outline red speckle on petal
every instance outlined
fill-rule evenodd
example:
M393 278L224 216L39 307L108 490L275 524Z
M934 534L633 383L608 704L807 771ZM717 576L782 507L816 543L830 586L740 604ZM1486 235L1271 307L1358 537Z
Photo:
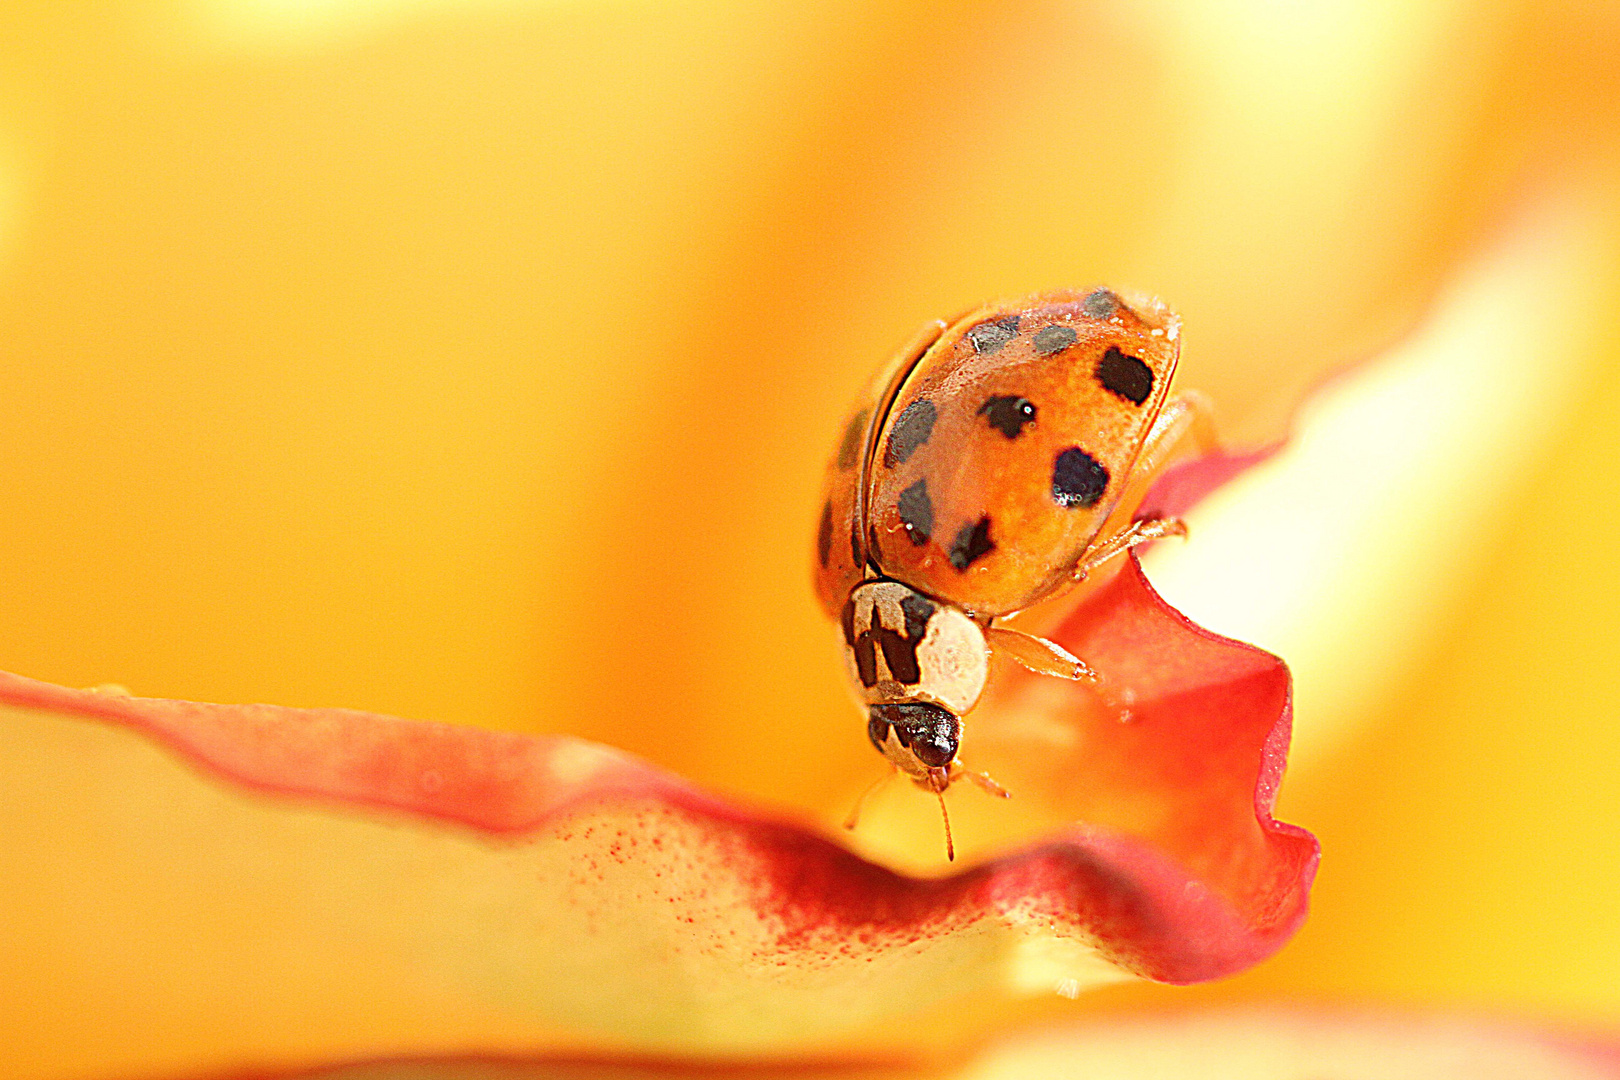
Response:
M1300 924L1318 854L1313 837L1270 816L1288 741L1288 675L1277 658L1201 630L1164 605L1129 559L1119 574L1086 597L1053 636L1132 693L1133 723L1122 724L1077 683L1072 697L1045 701L1037 718L1076 747L1072 752L1018 753L1016 739L1001 742L1006 760L989 768L1024 800L1048 800L1058 827L1022 847L942 879L916 879L871 862L804 826L724 802L619 751L571 738L494 732L336 710L211 705L107 696L0 674L0 704L99 721L146 735L224 784L326 805L334 820L383 812L400 826L454 823L483 835L491 861L533 860L534 870L492 909L486 900L447 941L487 932L488 911L516 912L530 963L590 964L604 948L638 960L609 973L636 1009L685 1007L659 997L686 976L655 958L680 956L725 984L715 1002L750 1002L732 1021L714 1021L701 1037L720 1046L729 1022L755 1040L762 1018L777 1009L783 1037L804 1038L803 989L858 970L872 1009L897 1018L948 991L902 974L913 952L874 970L872 960L1001 934L1003 951L968 951L988 986L1007 980L1008 949L1037 936L1100 955L1128 972L1175 983L1209 979L1237 971L1276 950ZM1022 716L1021 683L1010 679L974 720L987 733ZM610 1045L640 1045L639 1011L592 1022ZM663 1045L675 1048L694 1027L677 1025ZM814 1018L828 1038L848 1019Z

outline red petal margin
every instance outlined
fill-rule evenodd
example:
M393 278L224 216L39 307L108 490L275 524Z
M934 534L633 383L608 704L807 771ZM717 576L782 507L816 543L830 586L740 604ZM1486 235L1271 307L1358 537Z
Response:
M1021 1030L995 1040L965 1063L931 1068L852 1071L846 1066L799 1063L787 1068L686 1069L658 1063L529 1062L479 1059L359 1062L295 1073L239 1073L211 1080L378 1080L402 1074L417 1080L877 1080L1141 1080L1145 1077L1242 1077L1246 1080L1300 1080L1302 1061L1311 1063L1306 1076L1329 1076L1343 1080L1391 1080L1391 1076L1427 1080L1612 1080L1620 1075L1620 1050L1610 1041L1578 1039L1501 1020L1369 1009L1308 1011L1274 1004L1175 1013L1143 1014Z
M1014 971L1034 938L1057 942L1061 959L1044 988L1062 990L1064 962L1096 982L1096 956L1132 973L1179 984L1231 974L1275 951L1300 924L1319 849L1311 835L1270 817L1289 737L1288 672L1275 657L1202 631L1163 603L1132 561L1063 623L1058 638L1132 691L1130 723L1077 707L1064 721L1091 725L1083 758L1064 766L1064 790L1081 790L1090 801L1070 826L1029 847L939 880L913 879L862 859L813 830L730 805L619 751L573 738L502 733L339 710L196 704L65 689L12 675L0 675L0 703L138 731L229 786L323 801L335 820L369 810L455 823L533 854L540 877L567 878L544 905L516 886L508 906L536 908L521 920L543 983L553 950L590 967L594 933L603 935L601 978L613 985L612 1000L594 1015L567 1015L541 999L532 1005L532 1037L548 1043L563 1029L604 1050L759 1053L837 1044L844 1035L978 989L1027 994L1042 987ZM641 963L616 962L628 933ZM696 1000L690 982L694 969L707 973ZM835 1002L820 1015L805 1002Z
M1127 931L1103 935L1115 962L1149 978L1177 984L1228 976L1272 954L1302 925L1320 850L1312 834L1271 816L1286 763L1291 727L1291 682L1285 664L1266 652L1207 631L1177 612L1152 590L1133 554L1119 572L1061 623L1051 636L1103 672L1117 711L1087 709L1077 694L1067 703L1046 703L1047 719L1082 730L1078 754L1042 756L1047 769L1062 769L1062 789L1075 793L1074 819L1092 824L1052 850L1086 852L1132 898L1135 915Z

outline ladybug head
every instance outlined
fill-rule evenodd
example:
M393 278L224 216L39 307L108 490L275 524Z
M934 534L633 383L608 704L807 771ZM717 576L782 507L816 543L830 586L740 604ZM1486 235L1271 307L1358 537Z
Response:
M868 735L875 747L897 766L915 778L926 778L934 770L947 769L957 756L961 730L961 720L957 715L935 704L916 701L871 705L869 709Z

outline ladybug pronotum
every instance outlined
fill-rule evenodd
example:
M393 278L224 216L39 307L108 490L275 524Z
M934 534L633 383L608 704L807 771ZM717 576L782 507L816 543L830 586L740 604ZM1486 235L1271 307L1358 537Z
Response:
M892 766L938 796L964 775L1003 797L1007 793L957 760L963 721L984 690L992 648L1004 652L1034 671L1071 679L1096 680L1096 672L1057 644L998 624L1000 620L1064 590L1135 544L1186 531L1176 518L1129 518L1149 482L1181 446L1210 444L1207 411L1194 394L1168 399L1179 350L1179 321L1160 303L1098 289L1088 292L1059 291L983 307L952 321L930 323L883 369L844 428L828 468L816 542L815 585L822 608L841 625L850 685L867 713L869 739ZM955 857L946 816L947 854Z

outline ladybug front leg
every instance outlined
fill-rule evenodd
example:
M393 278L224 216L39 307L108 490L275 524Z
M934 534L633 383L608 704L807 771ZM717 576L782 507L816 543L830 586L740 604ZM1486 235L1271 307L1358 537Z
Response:
M1178 518L1158 518L1124 522L1117 519L1125 514L1133 514L1153 483L1171 466L1209 454L1219 447L1208 397L1196 391L1187 391L1168 402L1150 429L1131 471L1131 484L1120 501L1120 511L1104 530L1104 539L1093 545L1071 573L1071 581L1078 583L1111 559L1137 545L1169 536L1186 536L1186 525Z
M899 768L891 764L889 769L861 792L843 823L844 829L853 831L857 827L863 807L868 797L898 774Z
M1083 661L1053 641L1004 626L991 625L985 629L986 642L995 650L1009 656L1028 669L1037 673L1072 680L1097 681L1098 674Z
M1189 389L1167 402L1144 439L1142 448L1132 468L1133 487L1145 494L1147 489L1169 466L1207 455L1217 449L1219 444L1213 420L1211 403L1205 394ZM1133 505L1139 498L1128 503Z
M949 778L950 782L954 783L964 778L968 779L986 793L995 797L1006 799L1010 798L1012 794L985 773L967 769L958 762L953 762L950 767Z
M1139 505L1164 472L1173 466L1203 457L1217 450L1219 445L1212 416L1212 407L1207 397L1198 391L1185 391L1165 405L1144 438L1141 448L1130 469L1128 484L1117 503L1116 510L1098 534L1106 538L1126 530Z
M1141 544L1170 536L1187 536L1186 524L1180 518L1156 518L1134 521L1126 528L1091 548L1084 559L1077 565L1072 573L1072 580L1077 582L1083 580L1093 571L1124 551Z

